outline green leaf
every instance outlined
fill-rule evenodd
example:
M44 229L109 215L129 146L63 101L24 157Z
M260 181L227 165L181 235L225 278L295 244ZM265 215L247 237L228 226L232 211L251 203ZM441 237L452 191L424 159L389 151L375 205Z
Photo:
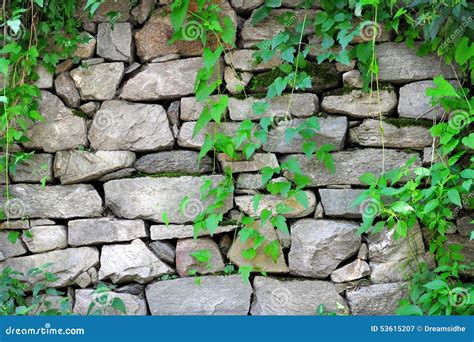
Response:
M114 298L113 299L111 305L114 309L122 313L122 314L126 314L126 307L122 299L116 297Z
M206 47L205 47L203 51L203 61L204 67L208 70L212 70L216 64L221 55L223 51L223 48L224 47L220 46L213 52L210 48Z
M408 204L402 201L399 201L394 203L389 207L394 211L398 213L405 214L414 211L413 207L412 207Z
M16 244L17 241L20 235L21 234L17 231L13 231L9 232L7 237L10 243L15 244Z
M449 288L447 284L443 281L439 279L436 279L423 286L429 289L432 290L448 289Z
M280 255L280 243L278 239L276 239L271 242L264 247L264 252L266 255L271 257L274 263L275 262L276 263Z
M207 263L211 260L212 256L212 253L207 249L201 249L203 250L198 250L191 253L190 254L194 259L200 263Z
M244 259L251 260L255 258L257 254L256 250L253 248L247 248L249 249L242 250L242 256Z
M169 225L170 221L167 213L165 212L163 212L162 215L162 221L166 224L164 225Z
M455 59L458 64L462 66L463 65L474 56L474 42L469 45L470 39L466 36L461 39L462 40L458 43L455 54Z
M423 311L418 306L414 305L407 305L397 309L396 314L399 315L412 315L421 316L423 315Z
M191 0L182 0L180 1L174 1L171 6L170 20L173 28L175 32L179 30L184 22L189 7L190 1Z
M253 267L251 266L240 266L238 271L241 276L242 281L245 283L247 283L249 280L250 273L253 271Z
M281 0L265 0L265 5L272 8L277 8L281 6Z
M426 203L426 205L424 207L423 212L426 213L432 212L439 204L439 200L437 199L433 199Z
M4 74L6 76L8 75L9 67L9 60L4 58L0 58L0 73Z
M289 232L285 217L281 215L280 215L273 217L271 220L272 225L284 233L289 234Z
M370 173L365 173L359 178L361 182L362 182L367 185L371 185L377 181L377 179L374 174Z
M267 6L262 6L253 11L252 16L253 19L252 22L254 25L265 19L271 12L271 8Z
M459 192L455 189L450 189L447 194L448 196L448 197L452 203L462 208L461 198Z

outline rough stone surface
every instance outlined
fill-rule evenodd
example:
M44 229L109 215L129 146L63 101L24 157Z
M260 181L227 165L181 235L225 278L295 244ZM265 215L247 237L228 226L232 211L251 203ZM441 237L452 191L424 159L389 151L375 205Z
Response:
M38 121L29 126L27 134L29 141L23 143L25 147L30 148L41 149L47 152L55 152L60 150L73 149L79 146L83 146L87 145L87 129L85 120L74 115L71 110L64 106L64 105L58 97L46 91L41 91L41 98L39 101L39 111L45 120Z
M352 204L359 195L364 190L354 189L319 189L319 193L324 210L325 214L330 217L347 218L361 218L361 214L359 206L353 207Z
M428 79L432 79L438 75L442 75L446 78L451 79L456 78L451 67L444 63L440 58L433 55L422 57L417 56L416 53L420 44L415 42L415 48L411 49L402 43L384 43L379 45L376 50L379 69L379 80L396 83L407 83L413 81Z
M344 298L337 293L335 287L331 282L314 280L293 280L283 281L273 278L257 276L254 280L254 297L251 308L251 315L314 315L316 309L319 305L323 305L329 311L338 313L339 309L336 305L337 303L347 308Z
M464 261L460 262L460 264L465 265L471 265L474 261L474 245L468 236L466 237L455 234L450 234L446 243L447 248L453 244L465 246L460 253L464 256ZM472 267L468 269L464 269L459 271L460 275L467 277L474 278L474 270Z
M292 243L289 255L289 266L291 274L309 277L320 278L325 278L331 274L337 267L340 263L358 252L361 242L360 236L355 235L360 225L355 222L342 220L324 220L304 219L296 222L291 226Z
M279 252L277 260L275 261L269 256L263 253L257 253L253 259L245 259L242 255L242 251L254 246L252 241L248 238L244 243L240 238L236 238L233 243L227 255L232 262L238 266L251 266L255 269L270 273L288 273L288 268L280 245L279 248ZM260 248L262 250L270 243L275 240L279 241L279 240L274 227L270 223L264 224L262 227L258 220L252 227L265 237L265 240Z
M357 259L355 261L348 264L334 271L331 275L331 280L336 283L346 282L356 280L365 277L369 275L371 270L369 264L363 260Z
M363 185L359 178L365 173L369 172L373 173L377 176L381 174L382 170L382 149L358 149L350 151L342 151L333 153L333 157L336 171L332 173L325 168L319 161L309 160L303 155L294 155L301 166L303 174L309 176L311 181L311 186L344 185ZM388 170L405 165L408 160L413 157L417 157L412 167L422 166L418 153L409 153L388 149L385 152L385 169ZM289 157L285 157L280 160L280 164L289 158Z
M117 12L121 15L117 18L117 22L125 22L129 20L130 16L130 8L133 1L127 0L105 0L90 19L88 11L77 11L78 17L85 23L91 22L94 23L100 23L109 22L110 18L108 14L110 12ZM78 3L77 8L84 8L87 1L85 0L79 0Z
M44 66L40 65L39 65L37 69L35 70L36 74L37 72L38 78L34 83L38 88L43 89L49 89L53 88L53 74L48 71Z
M351 291L347 292L347 297L350 308L353 315L394 315L397 308L399 300L405 296L406 292L404 289L406 287L406 283L398 282L399 283L380 284L363 287L355 291Z
M174 141L173 135L170 129L166 112L161 105L149 104L137 104L114 100L103 103L100 110L96 114L89 132L89 138L92 147L98 150L115 150L152 151L172 148Z
M195 274L210 274L222 271L224 270L224 262L218 246L211 238L199 238L197 239L191 238L187 239L178 240L176 248L176 272L182 277L189 276ZM203 261L193 255L193 253L197 253L205 251L211 255L208 261Z
M263 209L271 210L275 214L277 213L276 209L279 204L282 204L291 208L291 210L282 214L284 216L288 218L295 218L307 216L314 212L317 201L313 191L305 191L308 203L307 209L293 197L287 199L283 199L279 196L269 195L263 195L259 203L259 205L256 211L254 210L253 201L253 196L235 196L235 204L245 213L252 216L259 216Z
M134 281L143 284L147 283L162 275L173 273L173 269L163 262L151 251L150 251L142 240L137 239L128 244L107 245L103 246L100 260L99 279L109 279L114 283L121 283Z
M207 102L198 102L195 97L182 97L180 103L181 110L180 115L180 119L184 121L197 121L199 118ZM215 102L219 100L219 95L211 95L208 100ZM227 110L226 108L223 115L227 115Z
M234 173L247 172L258 171L267 166L274 168L279 167L279 163L275 154L267 153L256 153L248 160L243 160L233 161L225 154L220 153L217 158L220 163L223 170L225 170L228 166L232 171Z
M42 179L46 179L46 182L49 183L53 180L53 171L52 167L53 163L53 155L40 153L35 153L21 163L17 164L15 173L11 173L10 176L13 182L18 183L22 182L25 183L40 183Z
M248 72L235 72L229 67L225 67L224 74L224 80L226 85L226 89L232 94L238 94L242 93L252 79L252 73Z
M64 102L67 106L71 107L76 108L80 106L81 98L79 93L73 80L70 76L69 72L64 72L57 76L54 82L54 85L56 93Z
M51 287L63 287L73 284L76 278L85 271L99 263L99 253L97 249L92 247L81 247L79 248L71 248L60 250L20 257L12 258L0 263L0 270L9 267L26 275L30 269L41 266L47 263L51 263L51 266L47 268L47 271L55 274L57 279L47 285ZM36 277L26 279L21 276L17 277L22 280L30 281L34 284L43 279L41 275Z
M97 54L107 60L129 62L133 60L132 27L129 23L115 23L113 29L109 23L102 23L98 25L97 42Z
M216 127L213 123L207 125L193 138L193 130L197 122L193 121L191 122L184 122L179 132L178 139L178 145L184 148L200 149L204 143L205 135L210 134L217 131L224 134L233 136L239 127L239 123L233 122L226 122L221 124L217 130Z
M134 166L138 171L149 174L173 172L186 173L198 173L211 172L213 168L213 160L208 156L206 156L198 162L198 152L182 150L177 151L161 152L146 155L140 158L135 162Z
M431 97L427 96L426 92L428 88L436 88L434 82L430 80L408 83L399 89L400 94L400 98L398 106L398 110L400 117L404 117L418 119L432 119L441 120L446 113L443 108L439 106L433 107L431 104Z
M151 225L150 230L151 240L160 240L177 239L189 238L194 236L193 229L193 225L176 225L171 224L167 225ZM233 231L238 227L234 225L225 225L223 226L218 226L216 230L215 234L219 234ZM200 230L197 236L204 236L211 235L209 231Z
M0 261L5 259L14 257L22 255L27 253L28 251L25 245L21 239L17 239L15 243L12 243L8 238L9 232L0 231Z
M89 33L87 32L82 32L80 37L86 37L87 41L78 45L76 50L74 54L74 57L82 59L88 59L93 57L95 52L96 46L97 41L96 38Z
M34 253L41 253L57 249L67 248L67 230L66 226L58 225L49 225L45 226L37 226L32 228L27 231L31 233L31 237L23 236L23 239L29 250Z
M110 208L116 216L132 219L139 218L150 220L157 222L163 223L163 213L167 213L170 223L183 223L193 221L195 217L211 203L211 199L204 201L200 201L200 186L208 179L212 180L213 184L216 185L224 179L223 176L197 177L184 176L170 178L166 177L154 178L149 177L130 179L113 180L104 184L106 206ZM226 212L232 208L233 196L229 196L224 205L221 211ZM180 205L185 195L189 200L186 207L181 213L180 209Z
M61 184L67 184L90 181L101 177L106 174L124 168L129 167L135 162L135 153L128 151L102 151L92 152L72 150L70 151L63 151L57 152L54 164L54 172L56 177L60 179Z
M99 315L124 315L124 313L118 310L113 308L110 304L104 305L97 304L98 298L101 294L93 294L94 290L87 289L75 290L75 299L73 313L80 315L87 315L92 302L96 303L93 308L91 314L98 312ZM111 303L116 297L123 301L126 310L125 315L131 316L134 315L147 315L147 310L145 298L125 293L117 293L113 291L108 291L108 303Z
M466 215L461 217L457 219L457 230L460 235L463 236L469 237L472 231L474 231L474 224L470 222L474 220L474 218L471 217Z
M79 92L82 100L96 100L101 101L106 100L110 100L114 98L124 72L124 65L120 62L116 62L112 63L103 63L89 66L85 68L80 68L74 69L69 73L74 81Z
M140 0L139 4L135 7L132 9L131 14L134 20L136 20L139 24L143 24L148 18L151 12L154 8L156 3L156 0Z
M256 50L246 49L240 50L234 50L226 53L224 57L226 65L232 65L235 70L244 71L262 71L269 70L280 65L281 61L279 54L275 54L268 62L262 62L258 64L255 63L255 59L253 56Z
M99 182L106 182L110 180L132 177L136 171L134 168L125 168L105 175L100 178L99 177Z
M252 292L252 286L247 282L243 282L239 275L234 275L230 276L209 276L201 277L200 285L196 285L194 278L185 278L156 282L147 286L146 291L146 296L150 309L152 315L247 315L250 307L250 299Z
M365 93L360 90L354 90L346 95L330 95L323 98L321 106L323 110L329 113L349 115L350 116L358 118L377 117L380 115L387 116L393 113L397 106L398 101L396 93L394 91L386 90L380 90L380 106L377 97L373 96L369 93Z
M363 80L361 75L359 71L357 70L350 70L342 75L344 85L349 87L356 88L362 88L363 86Z
M141 220L121 220L110 218L100 218L98 219L89 219L73 220L68 222L68 241L69 245L73 246L90 245L128 241L148 236L147 235L144 222Z
M361 125L354 127L349 130L349 137L351 142L357 145L373 147L381 147L382 145L388 148L403 148L422 149L432 144L433 139L428 128L419 126L406 126L398 127L395 125L382 121L382 125L377 119L368 119L363 121ZM383 140L380 131L382 126L383 132Z
M3 207L8 218L21 218L25 217L36 218L57 218L61 219L79 217L93 217L100 216L102 209L102 199L94 188L90 185L85 184L61 186L49 186L43 187L39 185L18 184L10 186L10 192L12 199L5 203L5 198L0 196L0 203L4 203ZM3 187L0 193L4 193Z
M161 241L156 241L149 244L150 249L157 255L159 259L168 263L169 264L173 264L175 263L176 251L176 247L170 243L169 242Z

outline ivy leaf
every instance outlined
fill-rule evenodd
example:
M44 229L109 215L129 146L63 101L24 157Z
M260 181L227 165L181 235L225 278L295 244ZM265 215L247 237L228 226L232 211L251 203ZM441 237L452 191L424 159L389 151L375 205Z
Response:
M4 58L0 58L0 73L4 74L6 76L8 75L9 67L9 60L8 60Z
M15 244L16 244L17 241L19 237L20 233L17 231L13 231L9 232L7 237L10 243Z
M254 24L254 25L265 19L271 12L271 8L267 6L262 6L254 10L252 17L253 17L252 23Z
M169 225L170 221L168 217L168 214L165 212L163 212L162 215L162 221L166 224L164 225Z
M207 249L201 249L203 250L198 250L191 253L190 254L194 259L200 263L207 263L211 260L212 256L212 253Z
M280 255L280 244L278 239L276 239L271 242L264 247L264 252L266 255L271 257L274 263L275 262L276 263Z
M452 203L460 207L462 207L461 198L459 193L458 190L454 189L450 189L447 194L448 196L448 197Z
M391 205L391 209L398 213L405 214L414 211L413 207L412 207L408 204L402 201L397 201Z
M434 88L428 88L426 91L426 95L434 98L447 97L455 97L459 98L460 97L457 93L452 84L446 80L444 78L442 75L439 75L434 78L433 82L438 87Z
M289 234L289 232L285 217L281 215L280 215L273 217L271 220L272 225L284 233Z
M242 251L242 256L244 259L251 260L255 258L257 254L256 250L253 248L249 248Z
M122 299L116 297L114 298L113 299L111 305L114 309L122 313L122 314L126 314L126 307Z
M174 31L178 31L181 27L184 22L189 7L190 1L191 0L182 0L180 1L174 1L171 6L170 20Z
M265 0L265 5L272 8L277 8L281 6L281 0Z
M248 282L249 280L250 273L253 271L253 267L251 266L240 266L238 271L241 276L242 281L244 282Z
M293 63L294 61L294 54L296 51L293 47L289 47L281 52L280 58L284 61L286 61L290 63ZM291 69L290 70L291 72Z
M257 115L262 115L267 111L269 107L269 102L257 101L252 104L252 106L253 112Z
M469 44L470 39L467 37L463 37L459 43L456 49L455 55L455 59L458 64L462 66L463 65L474 56L474 43Z
M330 35L326 34L324 34L323 39L321 45L324 50L328 50L330 48L334 45L334 40Z
M232 46L235 46L236 29L234 25L234 24L229 16L225 16L223 19L223 29L221 33L220 34L221 39L226 43Z
M204 48L203 53L203 62L204 66L207 70L211 70L215 66L223 51L223 47L219 46L214 52L209 48L208 47Z

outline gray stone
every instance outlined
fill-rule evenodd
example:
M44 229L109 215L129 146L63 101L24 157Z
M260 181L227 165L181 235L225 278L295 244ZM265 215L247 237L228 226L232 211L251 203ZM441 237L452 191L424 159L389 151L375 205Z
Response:
M253 97L249 97L244 99L233 98L229 98L229 106L228 104L230 118L235 121L242 121L247 119L256 120L260 120L261 117L277 117L284 118L288 116L301 117L309 117L319 110L319 101L316 94L305 93L307 94L287 94L267 100L268 99L260 100ZM256 115L252 109L253 104L266 101L269 105L268 110L263 114Z
M49 219L34 219L30 220L30 225L31 227L40 226L50 225L54 225L57 224L53 221Z
M331 282L314 280L293 280L283 281L273 278L257 276L254 281L254 297L251 308L251 315L258 315L272 316L277 315L314 315L317 307L323 304L326 310L337 312L341 306L347 308L344 298L337 293L335 287Z
M16 239L15 243L12 243L9 239L9 232L0 231L0 261L5 259L14 257L22 255L27 253L28 251L24 243L20 238Z
M138 295L142 296L144 294L145 286L144 284L132 283L128 284L126 284L117 288L115 291L115 292L120 293L126 293L134 295Z
M185 278L156 282L147 286L146 291L146 296L150 309L152 315L247 315L250 307L250 300L252 292L252 287L248 281L243 282L239 275L234 275L230 276L209 276L201 277L199 286L195 283L195 279L191 278Z
M393 124L383 121L381 122L375 119L368 119L363 121L361 125L354 127L349 130L349 138L352 143L358 145L372 147L379 147L384 146L387 148L403 148L422 149L432 144L433 139L428 128L419 126L403 126L399 127ZM383 129L383 136L382 138L381 129Z
M389 43L378 44L376 51L379 70L378 80L396 83L407 83L413 81L428 79L432 79L439 75L443 75L445 78L452 79L456 77L451 67L438 57L434 55L430 55L423 57L416 56L416 51L418 50L420 43L415 43L415 48L411 49L403 43Z
M79 92L82 100L96 100L100 101L113 99L116 95L116 91L122 79L124 71L124 64L120 62L113 63L103 63L89 66L85 68L78 68L74 69L69 73L74 81Z
M192 222L196 216L209 205L213 203L212 199L200 200L200 188L206 180L211 180L214 187L225 178L222 176L216 175L208 177L196 177L186 176L169 178L165 177L153 178L147 177L131 179L112 180L104 184L106 206L110 208L116 216L132 219L139 218L150 220L161 223L163 223L163 213L167 214L170 223L179 223ZM222 205L221 212L225 213L232 208L233 201L233 197L231 194ZM186 195L189 199L185 208L181 212L180 205Z
M179 132L178 139L178 145L185 148L189 148L199 150L204 143L205 135L208 134L222 133L228 136L233 136L239 127L240 123L234 122L224 122L217 126L213 123L210 123L203 128L197 135L193 137L193 133L196 122L192 121L193 122L184 122L181 127Z
M38 78L34 83L34 85L41 89L49 89L53 88L53 74L47 70L44 66L40 65L36 68L35 72L36 72L38 76Z
M325 278L331 274L337 267L340 263L358 252L361 242L360 236L355 235L360 225L355 222L343 220L324 220L304 219L295 222L291 227L292 244L289 255L289 266L291 274L309 277L320 278Z
M293 119L290 121L281 121L273 129L269 131L267 141L262 147L264 151L279 153L303 153L303 145L306 140L298 133L292 140L288 142L285 137L285 132L288 127L296 128L304 124L305 120L303 119ZM347 117L340 117L331 116L318 118L321 130L315 131L315 135L312 141L316 142L318 146L329 144L333 146L335 150L339 150L343 148L346 133L348 126Z
M280 231L282 230L277 229L276 232L281 245L284 248L290 248L291 244L291 234L286 232Z
M90 58L82 61L81 67L86 68L90 66L95 65L101 64L105 62L105 60L106 59L97 57L95 58Z
M84 119L74 115L70 109L66 108L58 97L46 91L41 91L41 96L38 109L44 119L36 122L29 126L27 134L29 141L23 143L24 146L30 149L41 149L47 152L55 152L60 150L73 149L79 146L83 146L87 145L87 130L86 123Z
M369 252L368 247L366 243L362 243L358 253L357 258L358 258L362 260L368 260Z
M21 218L25 217L34 218L56 218L61 219L79 217L95 217L100 216L102 209L102 199L94 188L90 185L82 184L78 185L56 186L48 186L44 187L40 185L17 184L10 186L10 195L13 197L7 202L4 197L0 197L0 203L2 203L5 214L8 218ZM4 189L1 189L1 193L4 194Z
M91 277L88 272L83 272L82 274L78 276L75 280L75 284L84 289L92 285L92 282Z
M464 256L464 260L459 262L459 264L467 266L471 265L474 261L474 243L467 237L461 236L457 234L452 234L447 236L448 238L446 242L445 241L446 249L453 245L460 245L464 248L459 252ZM459 272L460 275L470 278L474 278L474 267L467 267L469 268L460 269Z
M76 108L80 106L81 98L79 93L73 80L70 76L69 72L65 72L58 75L55 80L54 83L55 90L57 95L64 101L67 106L71 107Z
M198 72L203 65L203 59L200 57L158 63L152 63L147 65L138 73L124 84L120 97L127 100L136 101L147 101L154 100L173 99L189 95L194 94L194 82ZM220 76L222 79L223 70L222 66ZM180 74L180 78L175 76Z
M253 200L254 196L249 195L247 196L235 196L235 203L240 210L251 216L259 216L264 209L269 210L275 215L277 215L277 208L280 204L292 209L282 214L284 217L291 218L295 218L307 216L314 212L317 201L315 195L312 191L305 191L307 197L308 205L306 209L295 197L284 199L280 196L268 195L264 194L259 203L257 210L254 209Z
M49 154L35 153L29 157L18 164L17 164L15 172L11 172L10 176L13 182L18 183L22 182L25 183L40 183L44 178L48 184L53 181L53 174L52 170L53 160L53 155Z
M332 173L328 170L318 161L313 159L309 160L303 155L292 155L281 158L280 163L284 162L291 157L295 157L301 167L303 174L309 176L311 181L310 186L345 185L363 185L359 178L366 172L374 173L378 177L382 172L382 149L357 149L349 151L343 151L332 153L336 172ZM417 158L411 167L416 167L421 166L421 161L417 153L410 153L389 149L385 149L385 170L390 170L394 168L404 166L407 161L413 157Z
M143 24L148 18L150 14L154 8L156 3L156 0L140 0L139 4L131 10L131 14L134 20L138 22L139 24Z
M131 177L136 171L135 168L125 168L105 175L100 178L99 177L99 182L106 182L110 180L125 178Z
M352 70L345 72L342 76L344 85L348 87L357 88L362 88L363 86L363 80L361 75L359 71L357 70Z
M279 167L279 164L276 155L271 153L257 153L253 154L249 160L231 160L225 153L221 153L216 157L220 163L223 170L229 167L232 173L236 173L258 171L267 166L270 167L275 168Z
M347 218L361 218L362 216L360 211L359 206L353 207L352 204L355 200L363 191L358 189L319 189L320 196L322 205L323 205L325 214L330 217Z
M124 315L124 313L118 310L113 308L111 304L114 299L117 298L121 300L125 306L126 311L125 315L129 316L138 315L147 315L147 310L145 298L134 295L123 293L117 293L113 291L107 291L107 302L103 306L99 299L104 293L94 293L94 290L90 289L75 290L75 299L73 313L80 315L84 315L95 314L108 316L111 315L115 316L120 315ZM92 307L90 305L94 303Z
M193 237L194 235L193 225L178 225L171 224L167 225L151 225L150 230L151 240L157 240L180 239ZM223 226L218 226L214 234L219 234L236 230L237 226L235 225L225 225ZM204 236L211 235L209 230L200 230L197 236Z
M463 236L469 237L471 233L474 229L474 223L471 222L474 220L472 217L466 215L461 217L457 219L456 224L457 222L457 230L460 235Z
M348 282L362 278L367 276L370 274L371 270L370 266L365 261L358 259L340 268L335 270L331 275L331 280L336 283Z
M433 146L422 149L424 150L423 151L423 165L425 166L429 166L437 162L441 162L442 160L443 159L438 150L436 150L436 152L433 156Z
M210 157L206 156L199 161L198 158L199 153L194 151L180 150L175 151L171 151L154 153L145 155L137 160L134 165L134 166L138 171L151 174L172 172L185 173L198 173L211 172L213 169L213 161Z
M251 80L253 75L249 72L243 72L235 71L229 67L225 67L224 74L224 80L226 85L226 89L232 94L238 94L242 93L247 86Z
M230 0L231 4L234 9L240 14L241 13L248 13L253 10L255 9L264 3L264 0Z
M95 53L96 45L97 42L95 37L90 34L91 33L86 32L82 32L81 37L86 39L87 40L83 43L78 44L73 56L74 57L81 59L88 59L93 57Z
M97 219L85 219L68 221L68 241L71 246L89 245L118 242L129 241L147 236L144 222L141 220L119 220L112 218L101 218Z
M127 22L130 18L130 8L132 7L133 1L129 0L104 0L98 8L94 14L91 19L88 11L78 10L76 14L83 22L83 24L90 23L102 23L110 21L110 12L116 12L120 14L116 20L118 22ZM79 9L83 9L88 1L84 0L78 0L77 7Z
M27 219L23 219L21 220L11 220L0 222L0 231L3 230L21 230L28 229L32 226L30 226L30 221Z
M154 253L150 251L142 240L136 239L129 244L103 245L100 261L101 266L99 270L99 280L109 279L114 283L137 282L143 284L147 283L160 276L173 273L173 269L159 259Z
M249 49L243 49L241 50L235 50L227 52L224 57L225 63L232 66L235 70L242 71L250 71L252 72L269 70L279 66L281 63L280 54L278 53L267 62L262 62L257 64L253 56L256 51Z
M321 104L322 110L329 113L349 115L350 116L358 118L377 117L380 115L387 116L393 113L397 106L398 101L396 93L390 90L382 90L379 92L380 104L377 96L374 96L369 93L365 93L360 90L354 90L349 93L344 95L329 95L324 97Z
M182 239L178 240L176 248L176 272L182 277L184 277L196 274L211 274L223 271L225 267L223 259L218 246L211 238L199 238L197 239L191 238L189 239ZM209 260L203 261L192 255L194 253L205 252L209 254Z
M237 176L236 183L236 188L239 189L259 190L263 190L264 188L263 184L262 183L262 175L258 174L250 173L241 173Z
M180 101L181 106L180 119L184 121L197 121L202 113L204 108L207 103L206 101L202 102L198 102L195 97L183 97ZM219 101L219 95L212 95L207 98L211 101ZM227 115L227 107L224 113L224 115Z
M278 247L278 256L276 260L264 253L264 248L274 241L279 241L275 228L268 222L262 226L260 221L256 221L253 225L252 228L258 231L265 239L261 246L253 259L244 258L242 252L250 248L254 248L253 240L250 238L243 242L240 238L235 238L233 243L228 252L228 257L231 262L238 266L252 266L252 271L274 273L288 273L288 268L280 244Z
M405 117L417 119L435 119L439 121L446 115L445 111L442 107L438 106L433 107L431 104L431 97L427 96L426 92L428 88L437 88L432 80L426 80L407 84L401 87L399 91L400 93L400 97L398 106L398 110L400 117Z
M168 119L165 110L161 105L153 104L137 104L114 100L103 103L100 110L96 114L89 132L89 139L93 148L99 150L129 150L142 152L168 149L172 147L174 143L173 135L170 129Z
M46 264L52 264L45 271L50 272L56 275L57 279L48 283L48 287L62 287L72 285L77 277L85 271L99 263L99 253L96 248L88 247L82 247L78 248L71 248L26 256L12 258L0 263L0 270L9 267L27 276L29 269L40 267ZM44 279L44 274L33 277L27 277L20 275L18 279L26 281L31 284L35 284Z
M128 151L100 151L94 152L71 150L73 151L61 151L57 152L54 164L54 172L56 177L60 179L61 184L68 184L89 181L97 179L106 174L120 169L132 166L135 160L135 153Z
M80 110L89 117L93 117L100 107L100 104L96 102L87 102L79 107Z
M149 244L150 249L163 261L169 264L173 264L175 263L176 251L176 247L172 244L168 242L162 241L156 241Z
M133 60L132 28L130 23L115 23L112 30L110 23L102 23L98 25L97 42L97 54L102 57L108 60L117 61L129 62Z
M67 241L67 227L60 225L49 225L45 226L36 226L28 230L32 237L28 237L27 235L23 234L23 239L29 250L34 253L41 253L53 250L58 249L66 248L68 244Z
M407 292L406 289L406 283L398 282L399 283L380 284L363 287L355 291L348 291L346 295L351 311L352 315L394 315L396 310L398 307L399 300L405 297Z

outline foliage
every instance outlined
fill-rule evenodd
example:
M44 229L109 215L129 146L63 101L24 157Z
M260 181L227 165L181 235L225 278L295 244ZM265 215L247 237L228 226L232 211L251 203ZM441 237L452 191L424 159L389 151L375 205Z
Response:
M126 307L122 299L118 297L111 298L110 292L112 287L106 285L100 282L96 289L92 292L91 297L93 298L88 308L87 315L101 315L110 314L109 310L113 309L119 313L126 314Z

